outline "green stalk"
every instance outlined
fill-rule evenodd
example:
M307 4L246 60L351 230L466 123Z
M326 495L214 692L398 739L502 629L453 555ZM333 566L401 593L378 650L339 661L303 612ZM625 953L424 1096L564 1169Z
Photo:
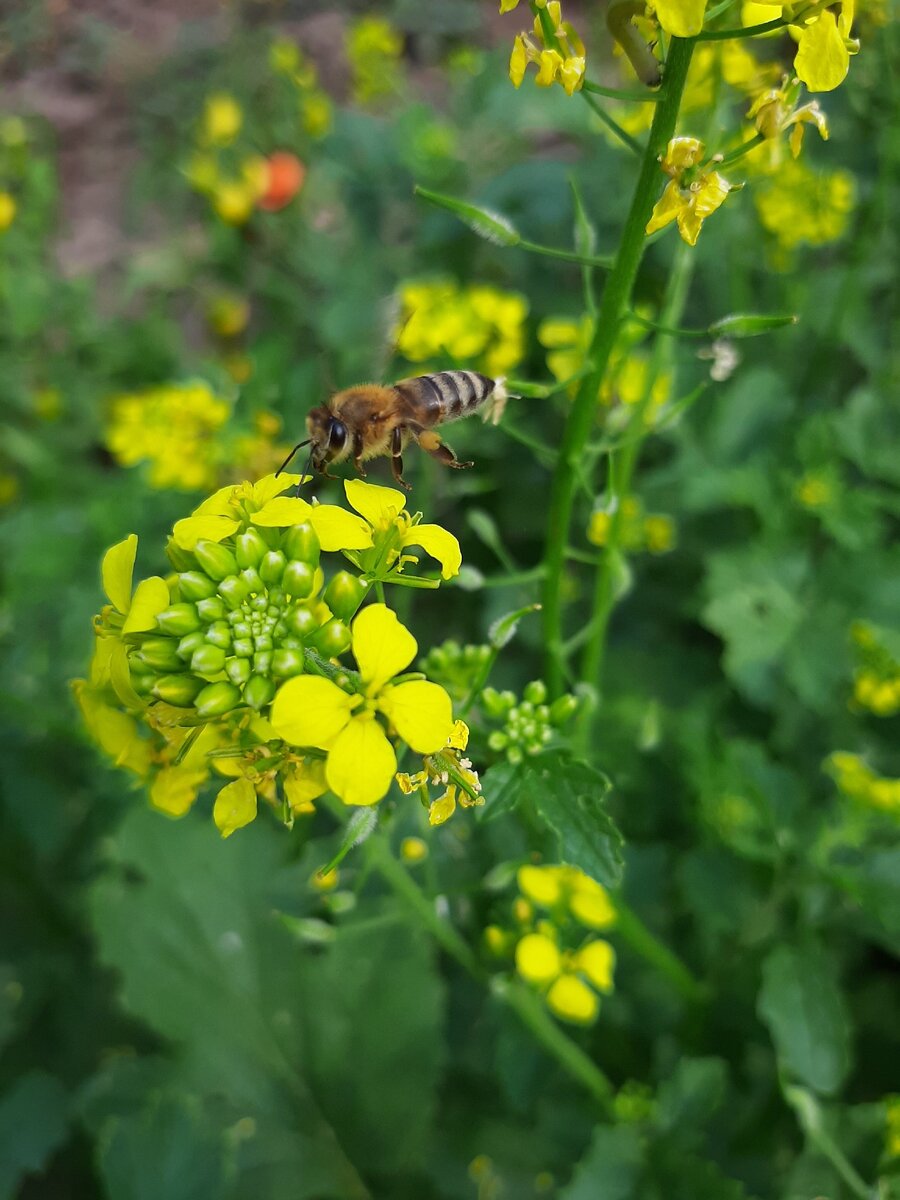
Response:
M564 674L562 612L562 590L566 550L580 462L596 418L597 398L622 319L628 308L645 244L645 228L662 185L659 160L674 132L694 45L693 40L673 38L666 64L664 97L657 105L616 260L606 284L589 353L592 369L579 388L566 422L553 480L544 564L546 572L543 590L543 628L547 661L547 679L553 696L561 693Z

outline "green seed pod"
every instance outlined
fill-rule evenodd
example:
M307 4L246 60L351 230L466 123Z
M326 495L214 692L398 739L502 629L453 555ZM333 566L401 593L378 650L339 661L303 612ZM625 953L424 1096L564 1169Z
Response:
M536 680L527 684L523 693L525 700L536 706L543 704L546 699L547 691L545 684L540 680Z
M152 674L146 674L136 670L132 664L132 660L129 660L130 670L130 679L135 692L142 697L148 697L152 694L152 690L156 681L159 677Z
M213 596L197 601L197 610L201 620L205 623L212 623L224 619L228 611L224 602L220 596Z
M255 653L252 658L253 668L254 672L258 674L267 675L271 669L272 657L272 651L260 651Z
M212 580L220 581L229 576L237 574L238 566L234 555L225 545L202 539L195 546L194 553L201 567Z
M231 681L238 686L245 684L250 677L251 673L251 665L249 660L245 658L231 657L226 659L225 666L226 673Z
M311 645L326 658L336 657L349 648L351 641L350 631L344 623L335 618L327 622L317 630L311 639Z
M558 726L566 722L577 711L579 704L578 700L573 694L563 694L550 706L549 719L554 726Z
M184 636L179 642L177 646L177 654L182 660L186 662L190 660L195 650L200 646L205 644L206 638L205 632L200 629Z
M216 621L207 630L205 636L205 641L213 646L226 650L232 645L232 632L226 621Z
M181 596L185 601L197 601L214 595L216 590L216 583L207 575L198 571L183 572L179 577L178 584Z
M235 655L242 658L250 658L254 652L254 646L252 640L248 639L240 638L234 640L232 649Z
M204 686L195 699L194 703L197 710L203 717L217 716L228 712L239 704L241 700L241 693L235 685L229 682L221 681Z
M215 675L221 672L224 668L226 657L225 649L215 645L205 644L195 651L191 660L191 670L195 673L201 675Z
M271 671L273 675L282 678L288 678L302 673L304 669L304 658L302 650L281 647L273 651Z
M235 574L231 574L221 580L218 590L226 605L233 610L239 608L248 597L250 590L245 581Z
M159 677L155 682L152 691L155 697L177 707L190 707L204 685L203 681L187 674L171 674Z
M243 700L252 708L258 711L265 707L274 697L276 687L275 683L264 675L253 674L243 689Z
M256 568L263 557L268 552L268 547L257 529L249 528L235 538L235 557L239 568Z
M314 567L319 563L320 545L317 534L310 523L303 523L290 529L283 535L282 546L286 557L290 560L302 561Z
M288 562L282 576L281 584L286 594L301 598L305 598L311 594L314 587L315 571L313 567L308 564L298 560Z
M359 578L346 571L340 571L332 579L325 590L323 598L336 617L347 622L356 612L366 592L366 587Z
M178 603L157 614L156 619L158 627L165 633L179 637L199 629L201 625L196 606L189 603Z
M286 563L285 555L280 551L268 551L258 565L259 575L265 584L277 584L281 579ZM270 602L272 598L270 590Z
M139 661L157 672L181 671L185 669L184 663L179 657L177 652L178 644L171 638L151 637L144 639L138 652Z
M284 620L290 632L300 638L308 637L318 626L317 618L307 607L299 606L290 611Z
M265 586L255 567L249 567L243 569L240 573L240 577L246 584L251 595L258 596L265 593ZM266 596L266 605L268 604L268 600Z

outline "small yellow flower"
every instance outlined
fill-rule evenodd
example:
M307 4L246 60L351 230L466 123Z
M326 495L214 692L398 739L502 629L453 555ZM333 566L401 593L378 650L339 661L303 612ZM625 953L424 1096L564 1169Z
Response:
M819 509L825 507L833 498L833 487L831 481L819 473L808 473L801 478L796 487L795 494L799 502L805 507L811 509Z
M351 695L329 679L305 675L288 680L274 697L270 721L279 736L292 745L315 747L328 751L324 775L331 790L348 805L371 805L386 794L396 770L396 755L377 715L385 717L388 724L416 753L432 754L445 745L453 726L450 698L442 687L420 679L394 685L389 681L412 661L418 649L415 639L384 604L374 604L362 610L352 623L352 647L359 669L363 692Z
M218 184L212 192L212 202L215 212L226 224L239 225L246 223L252 214L257 196L255 186L246 182L226 181Z
M532 62L539 68L534 80L538 86L549 87L558 81L570 97L583 86L586 65L584 44L571 23L562 21L560 0L550 0L537 6L544 10L552 28L552 39L548 34L539 13L535 18L533 34L525 33L518 34L514 41L509 64L509 78L517 89L523 81L527 65ZM509 7L500 11L512 11Z
M354 97L361 105L396 91L399 83L399 66L403 51L403 37L390 23L380 17L363 17L353 23L348 33L347 44L347 55L352 72Z
M556 943L549 937L540 933L531 933L522 938L517 944L515 953L516 969L521 976L529 982L539 984L548 984L558 977L562 969L562 958Z
M425 841L417 837L407 837L402 840L400 844L400 855L402 860L409 865L415 865L421 862L428 857L429 850Z
M643 523L644 539L647 550L652 554L663 554L673 549L676 541L676 529L675 524L671 517L663 514L653 514L645 518Z
M733 188L718 172L699 169L705 147L697 138L678 137L671 140L661 162L662 170L670 176L670 182L655 207L646 228L648 235L666 226L675 219L683 240L692 246L696 244L704 220L722 205Z
M400 773L395 777L400 790L408 795L418 791L428 807L429 822L433 827L443 824L454 814L458 802L463 808L484 805L479 776L468 759L460 757L468 743L469 729L463 721L456 720L444 746L436 753L425 756L422 771L415 774ZM431 800L429 784L447 788L437 799Z
M828 140L829 134L827 120L816 100L796 108L796 97L797 87L790 85L786 76L780 88L772 88L761 93L751 106L747 115L754 120L758 132L768 139L777 138L784 130L791 129L789 141L792 156L796 159L799 155L806 124L814 124L823 140Z
M845 170L813 171L802 162L787 160L774 177L754 188L754 203L763 227L775 237L781 247L789 251L800 244L821 245L837 240L845 231L855 204L855 184L852 175Z
M347 479L344 485L349 504L368 522L376 552L385 556L385 565L389 567L399 560L398 569L402 568L401 550L411 546L419 546L440 563L442 578L449 579L458 574L462 559L459 543L455 536L437 524L422 524L405 512L406 496L396 489L367 483L361 480Z
M301 119L304 130L313 138L318 139L324 137L331 129L333 122L333 108L332 103L328 95L321 91L315 91L303 97L300 104Z
M813 92L834 90L844 81L849 70L849 58L859 50L858 42L850 38L855 0L842 0L839 14L820 3L818 11L807 15L799 26L791 26L791 32L797 37L798 47L794 62L794 68L800 80Z
M7 230L15 218L17 210L17 205L13 196L6 191L0 191L0 233Z
M240 106L230 93L222 92L211 95L207 99L201 122L201 138L208 144L219 146L226 146L233 142L242 127L243 115Z
M577 975L565 973L559 976L552 985L547 994L547 1004L554 1013L562 1019L575 1024L590 1024L595 1020L599 1010L599 1003L595 994Z

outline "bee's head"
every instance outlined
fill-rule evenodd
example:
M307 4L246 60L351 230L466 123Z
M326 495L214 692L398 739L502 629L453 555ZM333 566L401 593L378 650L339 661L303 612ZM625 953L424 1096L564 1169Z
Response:
M307 417L307 427L312 448L313 463L317 470L332 462L341 460L349 451L349 434L345 424L331 412L327 406L323 405L310 411Z

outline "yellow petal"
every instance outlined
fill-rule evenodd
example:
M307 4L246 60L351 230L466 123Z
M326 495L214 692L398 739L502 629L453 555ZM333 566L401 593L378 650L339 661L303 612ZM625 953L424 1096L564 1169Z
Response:
M670 139L661 163L662 170L673 176L679 175L688 168L696 165L703 158L704 144L696 137L681 136Z
M255 483L252 487L251 494L253 502L261 507L291 487L296 487L300 482L302 477L297 474L282 473L277 476L273 474L267 475Z
M700 188L692 194L692 204L698 216L702 220L718 209L726 199L731 189L729 184L719 172L713 172L703 176Z
M219 489L199 505L193 512L193 516L211 515L232 516L231 505L235 494L241 485L228 485Z
M252 522L258 526L267 527L286 527L303 523L310 520L313 507L306 501L298 497L287 497L281 496L270 500L257 512L252 517Z
M580 923L592 929L605 929L616 923L616 912L607 892L600 884L583 874L573 888L573 892L569 904L571 912Z
M436 524L420 524L410 528L401 543L402 547L413 545L421 546L427 553L441 564L441 571L443 579L450 579L459 573L462 560L459 542L454 535Z
M329 753L326 765L326 779L331 789L345 804L359 806L375 804L387 793L397 768L394 750L373 714L367 713L351 719L334 743Z
M433 801L430 805L428 811L428 819L431 826L437 827L449 820L456 808L456 787L450 786L444 794Z
M576 976L567 974L558 978L547 993L547 1004L556 1015L565 1020L579 1024L590 1024L596 1017L599 1010L599 1002L594 992Z
M532 983L548 983L559 975L562 966L560 952L554 941L543 934L534 933L524 936L517 944L515 953L516 969L523 978Z
M452 704L446 691L438 685L427 681L411 681L395 686L386 686L377 702L379 709L384 713L401 738L416 752L422 754L433 753L445 746L453 730Z
M517 871L517 884L521 892L530 899L543 907L549 908L557 903L561 895L561 880L559 870L553 867L542 867L530 865L525 865Z
M335 505L318 505L311 508L309 514L305 519L310 521L317 534L322 550L329 551L363 549L371 547L373 543L371 530L368 524L360 518Z
M138 541L137 534L131 534L123 540L107 550L102 560L101 573L103 588L109 600L121 614L127 613L131 602L132 579Z
M399 621L393 611L381 603L369 605L356 616L351 626L353 651L361 674L371 693L378 692L388 680L408 666L415 656L418 648L415 638Z
M844 81L849 69L849 53L833 13L826 9L817 19L800 31L798 49L794 62L795 72L811 92L832 91Z
M347 479L344 484L346 496L351 506L373 526L377 528L387 527L406 506L406 496L397 489L367 483L361 480Z
M217 543L222 541L240 527L240 522L230 517L219 515L200 515L181 519L173 526L173 539L178 546L186 550L193 550L199 540L204 539Z
M580 950L576 960L578 968L588 979L592 985L602 992L611 992L613 988L613 975L616 958L614 949L607 941L597 939L589 943Z
M168 587L162 577L151 577L140 582L135 590L131 605L122 630L123 635L135 632L143 632L154 628L157 614L169 606L170 600Z
M153 807L174 817L181 817L189 811L196 799L200 788L207 778L206 770L193 767L176 766L164 768L157 774L150 788L150 800Z
M242 778L225 785L216 796L213 812L214 821L223 838L229 837L232 833L253 821L257 814L257 796L252 784L246 779Z
M521 36L516 35L510 57L508 71L510 80L516 88L520 87L524 77L528 61L527 53L524 41Z
M450 748L464 751L467 748L469 736L469 729L465 722L457 719L454 723L447 743Z
M666 226L686 208L687 202L683 196L676 180L671 180L653 210L645 229L646 234L651 234Z
M654 6L659 23L666 32L678 37L694 37L702 30L706 4L706 0L654 0Z
M279 737L294 745L328 749L349 721L355 698L349 695L330 680L316 676L303 675L288 680L276 694L272 704L270 720Z
M108 756L118 765L127 768L143 778L148 773L150 765L150 744L141 738L138 721L106 703L95 691L79 680L73 684L73 690L87 729Z
M311 759L290 768L285 776L283 785L286 798L293 811L313 811L312 801L316 799L326 791L328 786L325 779L325 761L320 759Z

